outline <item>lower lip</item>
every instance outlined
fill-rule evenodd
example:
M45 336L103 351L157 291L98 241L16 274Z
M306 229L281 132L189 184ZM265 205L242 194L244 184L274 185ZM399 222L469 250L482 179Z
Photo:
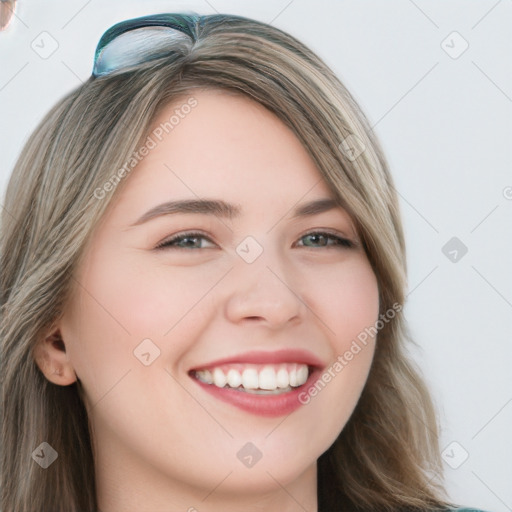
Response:
M191 377L199 386L219 400L229 403L247 412L262 416L271 417L276 417L288 415L296 410L304 404L300 402L299 395L309 388L321 376L321 371L317 368L311 374L303 385L292 390L278 395L265 395L249 393L228 388L220 388L212 384L207 384L192 376Z

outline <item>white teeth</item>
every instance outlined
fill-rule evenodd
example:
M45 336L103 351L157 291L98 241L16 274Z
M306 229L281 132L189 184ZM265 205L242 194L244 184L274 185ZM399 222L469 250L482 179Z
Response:
M294 387L298 386L298 383L296 366L294 365L289 373L289 382L290 386Z
M252 368L248 368L243 371L242 378L242 384L245 389L257 389L259 385L258 373L256 369Z
M308 375L309 374L307 366L303 365L298 365L297 370L297 382L301 384L307 381Z
M276 379L276 374L274 368L269 366L265 366L259 373L259 388L265 390L274 390L277 388Z
M291 389L302 385L307 381L309 374L308 366L304 364L287 363L279 365L268 365L262 366L252 365L244 369L242 372L236 368L229 368L225 366L227 373L219 367L209 370L197 370L194 375L201 381L221 388L226 387L259 394L286 392L291 391Z
M215 368L213 374L213 383L218 387L223 387L227 384L227 379L225 375L221 369L219 368Z
M235 388L239 387L242 383L242 377L238 371L234 369L230 369L228 372L227 377L227 383L228 383L230 387Z
M276 378L276 382L278 387L282 389L287 388L289 385L289 375L287 370L283 367L282 367L277 371Z
M208 370L200 370L202 371L197 371L197 376L204 382L208 384L212 384L213 382L213 378L211 372Z

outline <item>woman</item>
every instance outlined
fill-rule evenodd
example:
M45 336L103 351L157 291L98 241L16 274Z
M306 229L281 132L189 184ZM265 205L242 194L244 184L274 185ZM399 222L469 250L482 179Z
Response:
M402 312L405 284L405 249L397 199L384 155L366 120L347 90L319 58L291 36L271 26L237 16L168 14L129 20L109 28L98 45L92 77L53 108L27 143L9 183L2 222L2 375L4 390L3 511L217 511L251 510L365 511L451 510L443 494L436 421L428 391L403 350L408 336Z

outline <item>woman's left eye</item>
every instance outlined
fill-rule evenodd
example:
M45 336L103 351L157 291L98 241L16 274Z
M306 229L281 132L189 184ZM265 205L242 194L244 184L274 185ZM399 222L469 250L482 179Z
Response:
M330 247L335 246L349 248L354 247L354 243L347 239L330 233L322 232L313 232L302 236L300 240L304 240L306 242L301 246L308 247Z

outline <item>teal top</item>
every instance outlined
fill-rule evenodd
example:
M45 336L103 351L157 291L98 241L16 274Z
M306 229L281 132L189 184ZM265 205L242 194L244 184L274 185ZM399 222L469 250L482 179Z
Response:
M454 512L487 512L480 509L470 508L456 508L451 510Z

